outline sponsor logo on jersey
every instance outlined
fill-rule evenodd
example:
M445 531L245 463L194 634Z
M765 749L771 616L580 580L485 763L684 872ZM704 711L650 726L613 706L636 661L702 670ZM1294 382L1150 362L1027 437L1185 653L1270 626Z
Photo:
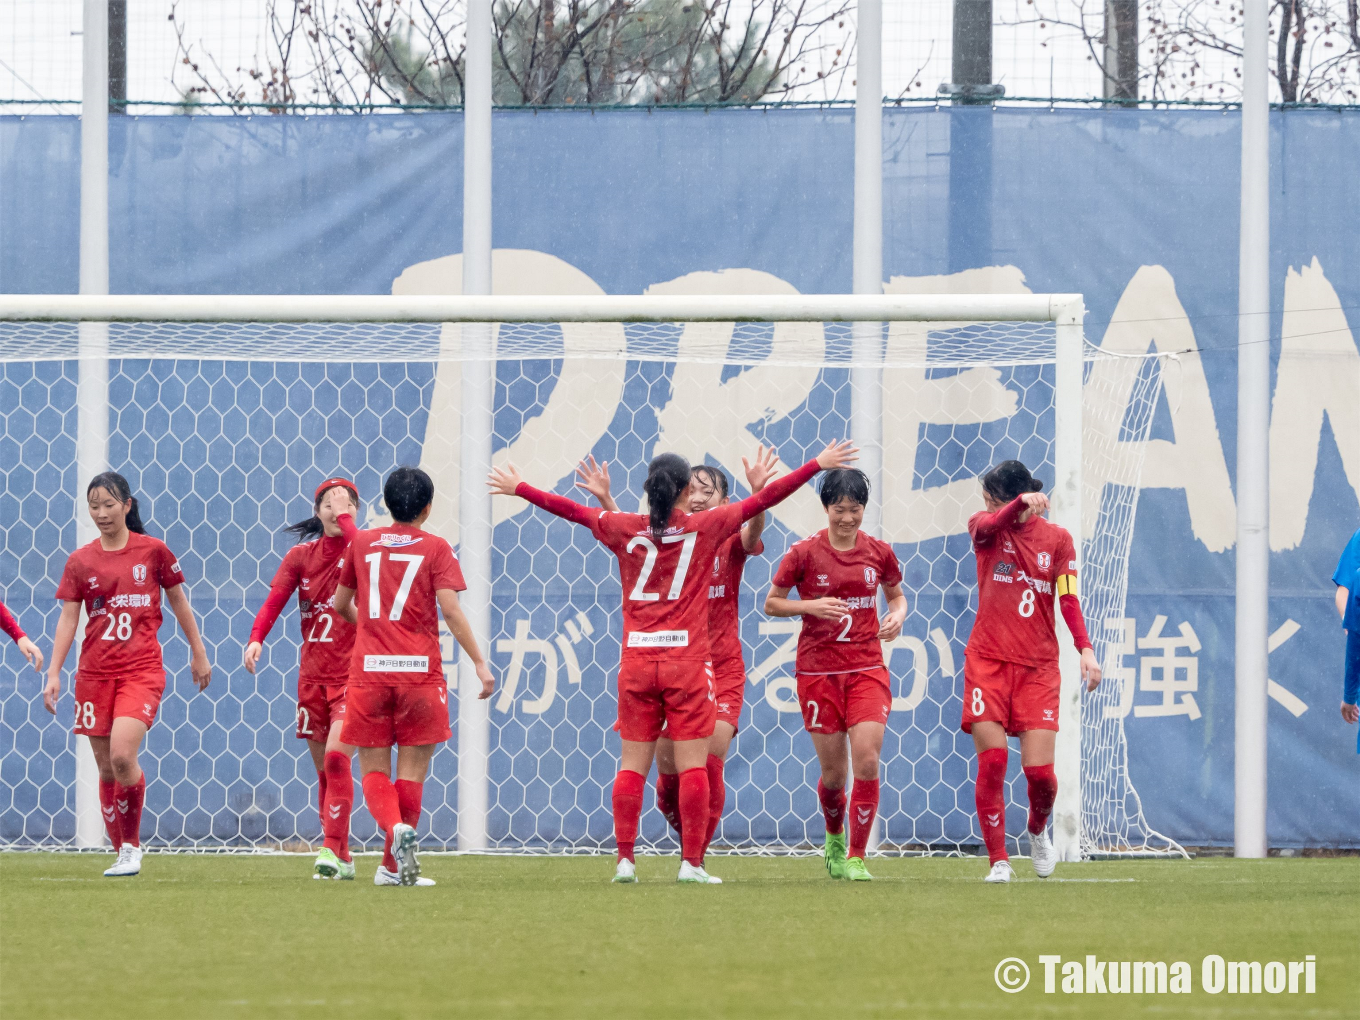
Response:
M390 548L399 548L415 544L422 541L422 537L408 535L396 533L384 533L379 536L376 544L383 547Z
M1005 561L1000 561L995 564L993 572L992 580L1003 583L1013 583L1014 579L1012 575L1014 569L1014 565Z
M877 600L877 595L868 595L870 596L851 597L846 599L847 604L851 610L858 609L871 609L876 608Z
M428 672L428 656L364 655L364 672L395 672L418 673Z
M688 647L688 630L670 630L649 632L633 631L628 634L627 647L631 648L652 647Z
M1019 580L1028 585L1037 592L1043 594L1052 594L1053 590L1052 583L1047 580L1032 577L1028 575L1023 570L1018 573Z
M300 599L300 609L301 613L306 614L310 612L313 606L312 600L306 599Z
M178 559L172 563L170 568L172 573L181 573L181 568Z
M709 592L708 597L711 599L721 599L725 597L725 584L721 585L713 585L709 586Z
M1071 559L1068 563L1068 570L1076 570L1077 566L1077 561Z
M864 576L866 584L871 585L875 585L877 580L877 572L875 568L871 567L864 567Z
M1052 558L1050 553L1046 552L1039 552L1037 555L1037 564L1040 569L1049 569L1052 564Z
M92 600L91 607L91 611L97 611L102 609L105 601L103 596L97 596Z
M145 565L138 563L132 569L132 574L134 583L141 585L146 582L147 570Z

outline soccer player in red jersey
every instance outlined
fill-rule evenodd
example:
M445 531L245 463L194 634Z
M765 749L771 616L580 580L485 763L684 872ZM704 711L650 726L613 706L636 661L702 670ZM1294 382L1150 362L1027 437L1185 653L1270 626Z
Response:
M892 546L860 531L870 489L868 477L856 468L828 472L821 482L820 498L828 518L828 528L794 545L781 562L764 605L766 614L778 617L803 616L795 664L798 697L804 723L816 750L821 770L818 792L826 827L823 861L832 879L871 880L864 858L879 803L879 761L892 694L881 643L899 636L908 609L900 569ZM846 809L845 785L853 768L854 782L849 805L850 825L848 848L844 828ZM887 602L887 613L880 621L877 596L881 587ZM799 599L787 597L797 587Z
M709 642L707 594L711 564L720 547L751 518L788 497L819 471L851 463L857 453L849 443L832 443L818 457L740 502L689 514L690 466L682 457L668 452L652 459L644 489L650 507L647 515L592 509L526 484L512 464L492 471L489 484L494 494L519 496L549 512L587 527L618 558L623 592L623 645L619 673L619 730L622 740L621 761L612 796L618 857L614 882L636 882L634 850L645 782L663 725L674 744L675 763L679 773L679 809L682 821L682 858L678 882L718 884L703 868L702 853L711 806L706 760L716 721L716 696Z
M14 641L20 651L37 672L41 672L44 662L43 654L34 642L30 640L20 626L17 620L2 602L0 602L0 630Z
M212 669L185 590L180 564L163 542L145 534L137 501L121 473L106 472L96 476L86 489L89 511L100 537L70 554L55 597L63 602L43 696L45 708L55 715L61 688L61 670L75 637L82 605L88 617L75 680L75 734L88 737L99 772L99 794L105 827L119 858L104 874L112 878L139 874L142 856L139 834L146 780L137 760L140 744L157 713L166 682L158 631L162 620L161 589L191 648L191 676L200 691L209 685Z
M965 682L961 729L972 734L979 758L975 795L979 820L992 867L985 881L1004 884L1013 876L1005 845L1005 784L1008 736L1019 736L1030 807L1027 826L1033 866L1040 878L1052 875L1057 858L1046 828L1058 787L1053 765L1059 710L1060 681L1054 607L1056 598L1081 657L1081 672L1089 692L1097 687L1102 675L1084 625L1076 588L1077 560L1071 534L1041 517L1050 505L1040 483L1019 460L1007 460L991 468L981 479L986 510L973 515L968 522L977 564L979 594L977 615L965 651Z
M762 512L747 522L738 534L726 539L715 556L708 591L708 627L715 686L717 720L709 744L706 765L709 780L710 800L704 855L721 818L725 803L724 766L740 722L746 675L740 639L738 595L747 557L763 553L762 535L766 515ZM679 779L672 740L663 732L656 745L657 774L656 805L683 842L682 822L679 811ZM688 511L695 513L729 504L729 482L723 471L705 464L692 467ZM607 464L596 464L593 457L578 467L578 485L592 492L607 510L618 511L611 495ZM774 475L775 453L762 447L755 463L748 468L747 479L752 494L759 492Z
M353 521L359 506L357 487L345 478L323 480L314 493L313 515L285 529L297 535L300 542L286 554L271 584L270 594L256 616L244 657L245 668L254 675L267 636L293 592L297 589L303 639L299 668L296 737L306 740L318 775L320 816L325 842L314 863L314 877L353 880L355 871L349 848L349 824L353 800L351 761L355 749L340 740L345 704L345 691L354 639L354 626L334 613L334 595L347 548L358 531Z
M416 830L429 763L437 747L451 736L438 626L439 611L482 682L481 699L492 696L494 681L458 600L458 592L467 588L450 544L421 528L431 512L435 486L427 473L415 467L394 469L384 484L384 502L394 522L391 526L358 532L349 547L334 596L334 610L356 628L348 680L341 741L358 748L365 804L386 835L384 858L375 875L375 885L434 885L432 879L420 877ZM392 747L396 748L396 782L392 781Z

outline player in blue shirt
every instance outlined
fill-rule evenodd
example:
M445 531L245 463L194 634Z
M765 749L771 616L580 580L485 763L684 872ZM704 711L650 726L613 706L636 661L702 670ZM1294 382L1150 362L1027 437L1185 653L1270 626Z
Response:
M1337 586L1336 604L1347 633L1345 672L1341 713L1347 723L1354 724L1360 719L1360 635L1360 530L1356 530L1344 550L1332 579ZM1360 736L1357 740L1357 753L1360 753Z

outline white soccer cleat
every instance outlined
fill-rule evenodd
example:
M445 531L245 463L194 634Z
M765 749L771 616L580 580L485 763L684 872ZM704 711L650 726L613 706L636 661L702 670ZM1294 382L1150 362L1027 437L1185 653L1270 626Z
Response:
M698 884L722 884L722 879L710 875L701 867L696 867L682 860L677 878L677 883Z
M1001 860L992 865L991 870L984 880L988 883L1009 883L1014 876L1014 872L1008 860Z
M103 872L105 877L124 877L138 875L140 871L143 852L140 847L124 844L120 849L115 864Z
M612 879L614 883L637 883L635 863L631 860L622 858L618 860L615 873Z
M374 877L374 886L398 886L402 885L399 872L389 870L379 864ZM417 878L414 885L418 887L430 887L436 885L436 880L423 876Z
M1046 878L1053 874L1057 861L1057 854L1046 828L1039 833L1029 833L1030 854L1035 873L1039 878Z
M420 868L417 857L417 836L414 828L404 823L399 823L392 829L392 854L398 865L400 884L409 886L417 884L420 873Z

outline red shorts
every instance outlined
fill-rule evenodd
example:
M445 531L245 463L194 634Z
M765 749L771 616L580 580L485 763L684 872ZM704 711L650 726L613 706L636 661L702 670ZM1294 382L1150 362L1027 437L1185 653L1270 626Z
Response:
M744 664L740 659L730 663L720 663L715 667L714 676L716 703L716 719L732 726L735 731L739 729L739 721L744 702L744 691L747 679Z
M657 740L664 727L667 738L677 741L707 738L712 735L717 718L714 675L708 663L695 660L674 661L653 660L621 664L619 676L619 718L616 728L624 741L651 742Z
M1003 725L1007 734L1012 736L1028 730L1057 730L1060 698L1060 674L1057 666L1032 666L977 656L965 653L965 680L961 730L971 734L972 724L979 721L997 722Z
M156 716L166 683L165 673L159 673L107 679L83 679L78 673L75 684L75 723L73 732L78 735L97 736L109 736L114 718L122 717L134 718L150 727Z
M452 734L449 718L447 690L444 684L352 685L347 686L341 740L348 745L362 747L419 746L441 743L449 740Z
M796 678L798 699L806 731L826 734L842 732L862 722L886 723L891 709L892 697L889 672L885 667L864 671L817 675L799 674Z
M299 680L298 687L297 722L296 737L324 743L332 726L344 722L346 683L324 683Z

